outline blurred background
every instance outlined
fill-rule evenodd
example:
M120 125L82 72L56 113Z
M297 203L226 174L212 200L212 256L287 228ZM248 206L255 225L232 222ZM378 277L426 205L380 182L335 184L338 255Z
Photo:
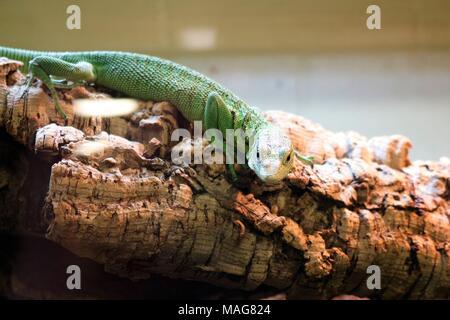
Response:
M114 50L131 51L161 56L184 64L204 73L228 87L251 104L265 110L279 109L299 114L318 122L327 129L335 131L354 130L368 136L402 133L413 140L412 158L437 160L442 156L450 156L450 0L418 1L391 0L387 1L279 0L244 1L240 0L213 1L209 0L118 0L76 1L57 0L15 1L0 0L0 45L34 49L63 51L76 50ZM366 25L367 7L376 3L381 9L381 30L369 30ZM69 30L66 26L67 15L66 10L69 5L78 5L81 10L81 30Z

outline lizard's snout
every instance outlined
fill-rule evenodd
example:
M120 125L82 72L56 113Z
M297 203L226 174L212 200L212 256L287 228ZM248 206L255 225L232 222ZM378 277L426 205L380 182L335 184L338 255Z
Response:
M281 161L272 159L264 161L263 160L260 164L259 169L257 172L258 177L263 181L267 183L274 182L276 182L284 178L283 174L280 171L281 165Z

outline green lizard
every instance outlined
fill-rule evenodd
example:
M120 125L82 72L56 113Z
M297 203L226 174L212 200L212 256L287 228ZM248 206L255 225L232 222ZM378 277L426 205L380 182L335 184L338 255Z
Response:
M189 68L161 58L136 53L102 51L82 52L46 52L0 47L0 56L24 62L23 71L30 73L27 89L35 77L40 79L49 89L56 108L63 118L68 119L60 105L55 88L68 88L88 83L94 83L138 99L161 101L166 100L175 105L185 118L191 121L202 121L205 130L210 128L219 129L225 138L227 129L241 129L247 132L253 132L252 142L245 151L247 164L262 181L269 183L280 181L288 174L293 165L294 155L298 155L300 159L311 164L311 158L299 156L294 150L291 141L282 130L270 124L257 109L250 106L227 89L205 76ZM238 179L233 164L228 164L227 169L233 180Z

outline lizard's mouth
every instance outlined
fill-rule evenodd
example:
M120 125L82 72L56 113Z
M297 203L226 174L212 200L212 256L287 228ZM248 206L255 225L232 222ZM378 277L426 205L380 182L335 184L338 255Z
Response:
M269 159L262 162L259 167L258 175L265 178L265 181L269 179L273 176L277 176L280 169L280 165L281 165L280 161L272 159Z
M282 165L281 161L278 159L268 159L259 163L255 166L250 166L257 175L262 182L269 184L276 183L282 180L286 177L289 172L290 168Z

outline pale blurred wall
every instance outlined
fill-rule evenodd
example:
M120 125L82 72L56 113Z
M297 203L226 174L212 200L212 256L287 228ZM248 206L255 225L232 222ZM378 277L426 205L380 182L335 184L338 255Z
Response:
M330 130L355 130L369 136L384 134L402 133L414 141L413 158L434 159L450 154L450 1L392 1L297 1L263 0L253 1L229 0L225 1L197 0L146 1L142 0L112 1L72 1L56 0L48 1L0 0L0 45L49 50L118 50L135 51L163 56L191 66L223 83L249 102L263 109L277 108L300 114L319 122ZM382 14L382 30L372 32L366 28L366 9L369 4L379 4ZM65 26L67 15L65 11L69 4L79 4L82 14L82 30L68 30Z

